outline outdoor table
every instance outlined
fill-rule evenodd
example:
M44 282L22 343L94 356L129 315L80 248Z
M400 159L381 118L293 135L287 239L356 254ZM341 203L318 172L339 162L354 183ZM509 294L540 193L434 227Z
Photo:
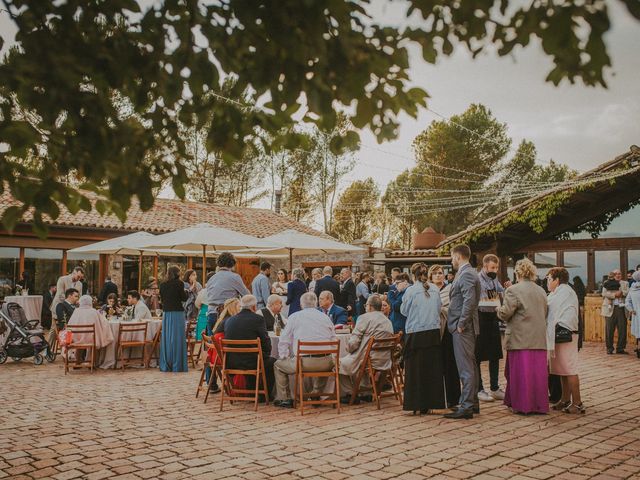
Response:
M17 296L5 296L5 302L7 303L11 302L19 304L24 310L27 320L32 320L36 319L40 322L43 302L43 295L19 295Z
M348 354L347 348L347 344L351 334L349 333L340 333L336 331L337 338L340 342L340 358ZM278 351L279 337L273 332L269 332L269 336L271 341L271 357L278 358ZM335 384L334 378L332 377L327 379L323 392L328 393L333 392ZM295 374L289 375L290 388L295 388L296 383ZM305 389L310 390L310 385L305 380Z
M115 341L100 351L100 357L98 363L99 368L106 369L112 368L115 366L117 353L119 326L122 320L118 319L110 319L108 323L112 331ZM162 320L158 319L153 319L151 320L143 320L147 322L147 332L146 341L152 341L155 335L162 325ZM127 334L127 340L138 340L142 332L136 332ZM139 356L140 352L140 348L136 348L131 351L132 356ZM132 322L126 321L123 323L136 323Z

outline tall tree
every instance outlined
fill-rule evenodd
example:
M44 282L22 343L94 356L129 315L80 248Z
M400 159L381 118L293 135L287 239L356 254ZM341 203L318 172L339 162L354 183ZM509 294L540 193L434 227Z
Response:
M343 241L349 243L362 238L368 237L372 230L372 226L374 222L374 215L380 196L379 188L373 179L370 177L365 180L358 180L354 182L341 193L333 213L333 228L331 233Z
M465 200L472 194L478 195L482 190L486 181L496 173L511 146L511 141L507 134L506 125L498 121L487 107L473 103L466 111L459 115L452 116L449 121L433 121L428 128L416 137L413 144L417 165L410 174L422 180L414 180L414 191L410 192L411 204L416 212L421 212L414 226L418 229L430 226L443 233L454 233L469 223L475 207L464 207L475 202ZM452 208L448 212L438 211L437 207L447 205ZM447 202L446 197L452 198Z
M416 230L416 226L421 217L420 208L417 208L414 204L416 196L416 189L422 188L423 182L421 177L410 170L406 170L389 183L383 196L381 202L383 207L395 217L395 227L396 231L390 235L391 238L396 237L396 241L400 244L403 249L407 249L411 248L412 237Z
M344 114L339 113L337 126L332 131L325 131L315 127L312 134L313 157L316 167L315 181L313 183L313 196L320 208L322 213L323 224L325 233L331 232L333 228L333 211L340 180L353 169L354 161L350 149L340 153L335 153L332 144L345 136L347 131L353 130Z
M610 26L607 2L600 0L579 2L542 0L524 6L515 1L457 2L410 0L404 5L406 18L417 13L425 19L414 28L399 28L371 18L367 1L242 1L166 0L158 3L139 0L96 1L2 0L3 10L18 31L14 39L3 33L0 40L15 43L0 65L0 190L7 186L22 205L6 209L2 219L4 226L12 229L30 207L35 207L33 225L41 235L47 231L42 214L57 218L60 202L74 211L93 208L86 196L59 180L72 172L104 198L94 207L113 211L124 220L132 196L137 196L143 209L152 207L156 185L170 178L174 191L182 198L188 178L183 159L185 144L178 134L178 121L198 129L203 127L202 112L214 112L207 136L208 150L220 153L225 161L241 161L249 140L259 127L274 134L284 127L290 127L300 118L330 131L336 124L335 109L347 108L355 128L369 128L380 142L398 136L398 117L404 112L416 118L419 108L425 105L426 91L411 87L409 45L418 43L427 62L435 63L439 55L449 56L460 44L476 55L487 47L505 56L519 46L538 43L555 64L546 80L553 82L582 80L587 85L606 85L604 73L611 64L603 38ZM48 166L31 173L17 161L30 155L40 157ZM237 99L249 91L253 99L269 99L262 109L249 108ZM113 102L115 92L131 104L130 112L123 114ZM221 81L230 76L238 80L232 91L220 96ZM334 148L357 144L358 136L350 131ZM621 0L635 18L640 18L636 0ZM300 139L293 135L286 140L289 149L297 147Z

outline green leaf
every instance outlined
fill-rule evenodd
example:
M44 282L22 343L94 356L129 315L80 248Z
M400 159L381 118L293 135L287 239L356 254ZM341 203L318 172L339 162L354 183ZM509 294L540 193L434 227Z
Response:
M2 223L5 229L12 232L17 223L21 220L24 210L23 208L16 206L9 206L4 212L2 218Z

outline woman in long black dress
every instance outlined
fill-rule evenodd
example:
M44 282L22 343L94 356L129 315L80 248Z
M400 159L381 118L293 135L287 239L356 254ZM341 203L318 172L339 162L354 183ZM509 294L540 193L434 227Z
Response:
M447 403L446 407L451 408L459 404L461 393L460 380L454 354L452 334L447 330L447 317L449 302L449 295L452 283L444 284L445 275L443 267L439 265L432 265L429 269L429 280L439 291L442 304L440 317L441 323L441 345L443 357L443 377Z
M416 263L411 268L415 283L407 289L402 300L401 313L407 317L405 328L404 347L405 387L403 409L424 414L433 409L441 409L445 407L445 395L443 385L443 362L441 346L440 321L441 302L439 291L432 285L428 283L428 267L423 263Z

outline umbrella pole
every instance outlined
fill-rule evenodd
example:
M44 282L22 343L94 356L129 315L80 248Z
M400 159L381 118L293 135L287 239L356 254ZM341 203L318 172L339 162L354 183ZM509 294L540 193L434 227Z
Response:
M289 272L292 272L293 268L293 250L291 247L289 250Z
M202 281L203 288L206 284L206 245L202 245L202 253L203 257L202 258L203 262Z
M139 275L138 282L138 292L142 291L141 290L142 282L142 276L143 258L143 254L141 250L140 252L139 258L139 262L138 277Z

